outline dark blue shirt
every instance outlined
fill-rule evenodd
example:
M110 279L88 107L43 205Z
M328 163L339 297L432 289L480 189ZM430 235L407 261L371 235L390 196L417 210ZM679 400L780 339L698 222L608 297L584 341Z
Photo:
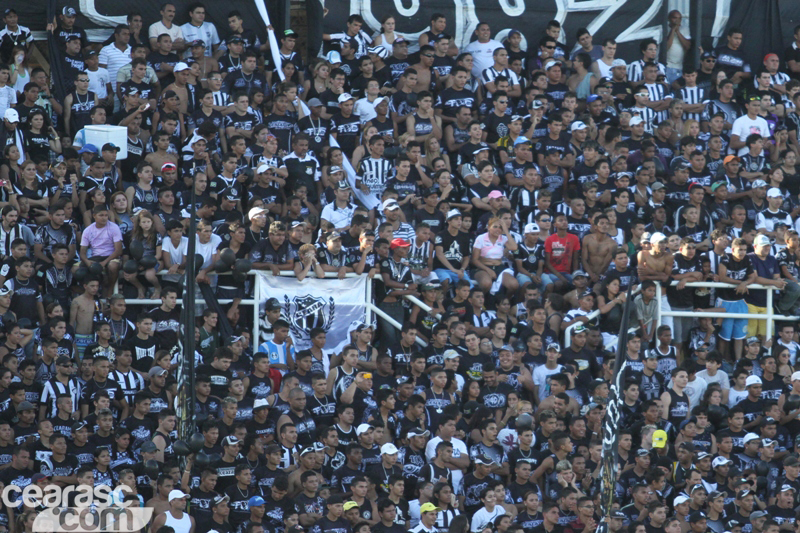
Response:
M780 271L777 259L771 255L762 261L753 251L748 256L757 275L762 278L773 279L774 275L779 273ZM745 300L748 304L759 307L766 307L767 298L765 289L759 290L751 288L745 296Z

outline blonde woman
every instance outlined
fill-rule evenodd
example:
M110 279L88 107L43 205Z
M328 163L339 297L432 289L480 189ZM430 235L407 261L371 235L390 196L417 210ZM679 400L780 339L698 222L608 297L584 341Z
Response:
M308 79L303 82L303 90L300 94L306 102L312 98L318 98L324 91L328 89L328 83L330 76L330 67L324 60L320 60L313 68L311 79Z
M699 135L700 131L700 125L698 121L693 119L690 119L683 122L683 126L681 130L682 133L681 138L687 136L691 136L695 138ZM676 126L675 131L679 130Z
M450 163L450 157L443 157L440 140L435 137L431 136L424 142L424 151L425 157L424 165L431 169L434 168L434 160L441 157L445 163L447 170L451 172Z
M316 257L316 247L312 244L303 244L298 251L298 260L294 266L294 271L297 277L298 281L303 281L312 269L317 278L324 278L325 274Z

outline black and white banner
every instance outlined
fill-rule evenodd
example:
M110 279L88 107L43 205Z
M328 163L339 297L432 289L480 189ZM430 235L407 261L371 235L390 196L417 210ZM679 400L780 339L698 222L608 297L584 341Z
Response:
M276 297L282 306L281 317L290 324L290 335L297 351L307 349L311 346L310 333L313 328L322 328L327 334L326 351L329 346L333 353L339 353L344 346L350 343L350 332L366 320L367 282L367 276L356 276L343 279L320 279L308 276L302 282L292 277L274 276L265 272L259 272L257 285L259 289L258 298L262 309L267 299Z

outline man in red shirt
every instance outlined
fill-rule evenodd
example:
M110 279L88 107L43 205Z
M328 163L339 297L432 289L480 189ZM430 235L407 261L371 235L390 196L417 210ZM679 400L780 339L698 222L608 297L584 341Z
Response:
M554 285L548 284L545 292L551 292L553 289L562 290L571 285L572 278L570 273L578 269L580 245L580 241L577 236L567 232L568 224L566 215L557 213L554 217L554 224L556 232L548 237L545 242L546 269L554 279Z

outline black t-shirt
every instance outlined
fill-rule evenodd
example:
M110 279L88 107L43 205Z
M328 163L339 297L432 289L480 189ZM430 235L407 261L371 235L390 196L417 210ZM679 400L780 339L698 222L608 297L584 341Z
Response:
M678 291L675 286L668 287L668 299L670 304L673 308L677 307L682 308L691 308L693 305L693 299L694 291L688 291L684 290ZM672 275L688 273L689 272L697 272L701 270L699 259L696 255L691 259L686 259L681 253L674 256Z
M488 112L481 125L483 131L487 133L486 142L490 144L495 143L502 137L508 136L509 131L509 125L511 121L511 116L505 113L502 117L498 117L495 112Z
M732 254L727 254L722 259L720 263L726 267L727 271L727 277L735 280L742 281L748 277L753 271L752 263L746 255L741 261L736 261ZM719 297L728 301L737 301L745 299L743 294L737 294L735 289L720 289Z
M126 340L126 346L131 349L133 356L133 362L131 366L136 370L147 373L152 366L157 348L157 342L154 335L142 340L137 334Z
M465 88L461 90L450 87L440 92L436 101L435 107L442 110L442 115L454 118L461 107L466 107L473 111L477 111L478 106L476 93Z
M331 133L336 135L336 139L342 150L348 157L352 157L353 152L358 144L360 129L360 119L356 116L352 114L348 117L344 117L341 113L338 113L331 118Z

